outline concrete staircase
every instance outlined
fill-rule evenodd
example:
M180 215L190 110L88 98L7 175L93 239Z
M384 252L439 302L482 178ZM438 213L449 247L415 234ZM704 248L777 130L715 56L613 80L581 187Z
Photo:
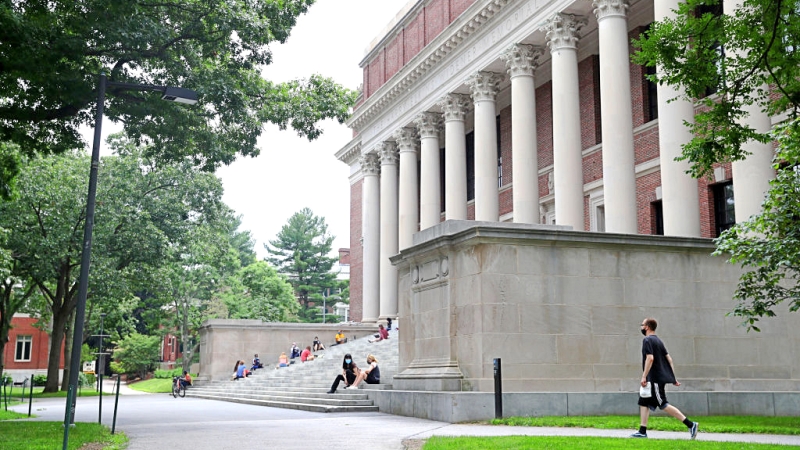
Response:
M192 397L318 412L344 412L379 411L362 389L391 389L392 378L397 371L399 354L397 338L374 343L367 342L374 337L369 336L340 345L331 347L324 351L316 352L317 359L302 364L297 357L295 363L286 368L274 369L275 362L265 362L265 368L257 370L248 378L235 381L223 380L189 388L186 395ZM371 353L377 358L381 374L381 385L360 384L358 389L343 389L344 384L340 383L336 394L327 394L333 381L341 371L343 356L349 352L359 367L366 367L366 356Z

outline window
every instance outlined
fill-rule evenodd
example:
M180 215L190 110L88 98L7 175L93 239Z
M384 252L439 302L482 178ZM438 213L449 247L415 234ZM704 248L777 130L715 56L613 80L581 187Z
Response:
M647 91L646 93L648 102L647 121L652 121L658 118L658 103L657 84L649 79L645 79ZM656 67L648 66L645 72L646 76L651 76L656 74Z
M475 199L475 167L474 163L475 153L475 146L474 131L466 134L466 151L467 183L467 202Z
M717 54L716 67L717 65L717 78L714 84L706 87L705 95L708 96L715 94L722 83L724 78L724 62L725 52L724 48L720 42L716 42L711 47ZM707 5L698 5L695 11L696 17L701 17L705 14L710 14L718 18L723 16L723 2L719 1L717 4Z
M498 188L500 188L503 186L503 172L501 150L501 125L499 114L496 118L496 128L497 162Z
M605 210L604 205L599 205L596 209L596 231L601 232L605 232Z
M722 183L712 186L714 198L714 207L716 228L716 232L715 236L717 237L724 231L732 227L735 223L735 205L733 187L732 182L728 182Z
M604 196L600 193L594 193L590 195L589 202L589 211L591 211L590 218L590 231L601 232L605 232L605 215Z
M15 361L31 361L32 336L17 336L16 343Z
M664 235L663 212L663 204L661 200L651 202L651 233L654 235Z

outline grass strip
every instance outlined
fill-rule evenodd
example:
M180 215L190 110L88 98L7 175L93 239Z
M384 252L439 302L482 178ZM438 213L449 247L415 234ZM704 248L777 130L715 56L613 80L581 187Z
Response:
M66 398L67 394L67 391L59 391L51 393L43 393L44 387L33 387L33 398ZM86 387L78 390L79 396L84 397L99 396L99 394L94 387ZM22 388L18 387L14 387L10 389L8 394L9 400L17 400L18 402L23 393ZM29 394L29 389L25 388L24 397L27 401ZM113 395L107 392L106 391L103 395Z
M63 422L3 421L0 424L0 447L4 450L49 450L62 448L63 438ZM128 438L120 432L112 436L108 427L95 423L76 423L74 428L70 429L68 449L76 450L89 443L101 443L104 450L117 450L125 448Z
M759 444L732 442L718 442L695 440L661 440L624 438L543 436L468 437L443 437L433 436L425 444L422 450L479 450L483 449L492 450L500 449L509 450L527 450L531 449L544 450L594 450L598 449L609 450L640 450L645 447L660 448L674 450L784 450L793 446L769 444ZM646 441L654 441L648 445Z
M19 413L12 411L10 411L0 410L0 421L17 419L22 418L27 418L27 414Z
M172 379L159 379L155 378L148 380L140 381L135 383L129 384L128 387L137 391L151 393L172 393Z
M719 433L740 433L791 435L800 435L800 417L727 416L692 416L691 419L700 423L700 432ZM539 427L569 427L611 429L624 429L637 430L639 425L639 416L546 416L544 417L515 417L491 420L490 424L501 425ZM648 425L648 430L667 431L685 431L686 427L674 418L662 416L651 416Z

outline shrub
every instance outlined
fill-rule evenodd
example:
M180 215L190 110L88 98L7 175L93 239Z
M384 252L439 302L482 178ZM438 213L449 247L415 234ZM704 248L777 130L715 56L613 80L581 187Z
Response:
M47 379L47 375L43 374L33 375L33 386L44 386L46 383Z
M125 374L126 372L123 367L121 363L116 361L111 361L110 364L110 370L115 374Z
M179 377L183 375L183 368L176 368L171 370L163 370L159 369L154 371L154 378L169 379L177 376Z
M4 373L2 377L2 383L0 383L0 385L9 385L9 386L13 383L13 379L8 373Z

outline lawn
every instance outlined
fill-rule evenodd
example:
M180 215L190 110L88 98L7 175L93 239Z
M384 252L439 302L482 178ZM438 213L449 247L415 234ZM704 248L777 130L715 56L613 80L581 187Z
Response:
M68 392L64 391L60 391L53 393L43 393L44 387L33 387L33 398L50 398L61 397L66 398ZM18 401L23 394L22 388L18 387L14 387L12 388L7 388L8 396L10 401L15 399ZM93 396L98 396L99 394L93 386L83 388L78 391L80 397ZM29 395L29 390L27 387L24 392L24 397L27 399ZM107 392L103 395L113 395ZM3 395L2 390L0 390L0 396Z
M508 436L505 437L432 437L423 445L423 450L475 450L482 449L493 450L497 449L516 450L540 449L545 450L593 450L597 449L610 450L640 450L645 447L658 448L668 448L672 450L787 450L790 446L763 444L751 444L747 443L680 440L650 440L649 445L641 439L624 438L574 437L546 437Z
M5 420L0 422L0 447L4 450L49 450L62 448L63 438L63 422L38 422ZM103 450L116 450L125 448L128 439L123 433L112 435L107 427L94 423L76 423L69 433L69 449L78 449L88 443L103 443Z
M153 379L136 382L128 385L129 388L142 392L155 393L172 393L172 378L153 378Z
M21 418L27 418L27 414L18 413L13 411L5 411L4 409L0 409L0 421L7 420L9 420Z
M800 417L725 416L694 416L690 419L700 422L700 432L717 433L744 433L790 435L800 435ZM609 429L628 429L634 431L638 429L639 423L639 416L555 416L553 417L515 417L491 420L491 424L500 425L544 427L571 427ZM648 425L648 430L665 431L686 431L686 427L680 422L671 417L651 416Z

